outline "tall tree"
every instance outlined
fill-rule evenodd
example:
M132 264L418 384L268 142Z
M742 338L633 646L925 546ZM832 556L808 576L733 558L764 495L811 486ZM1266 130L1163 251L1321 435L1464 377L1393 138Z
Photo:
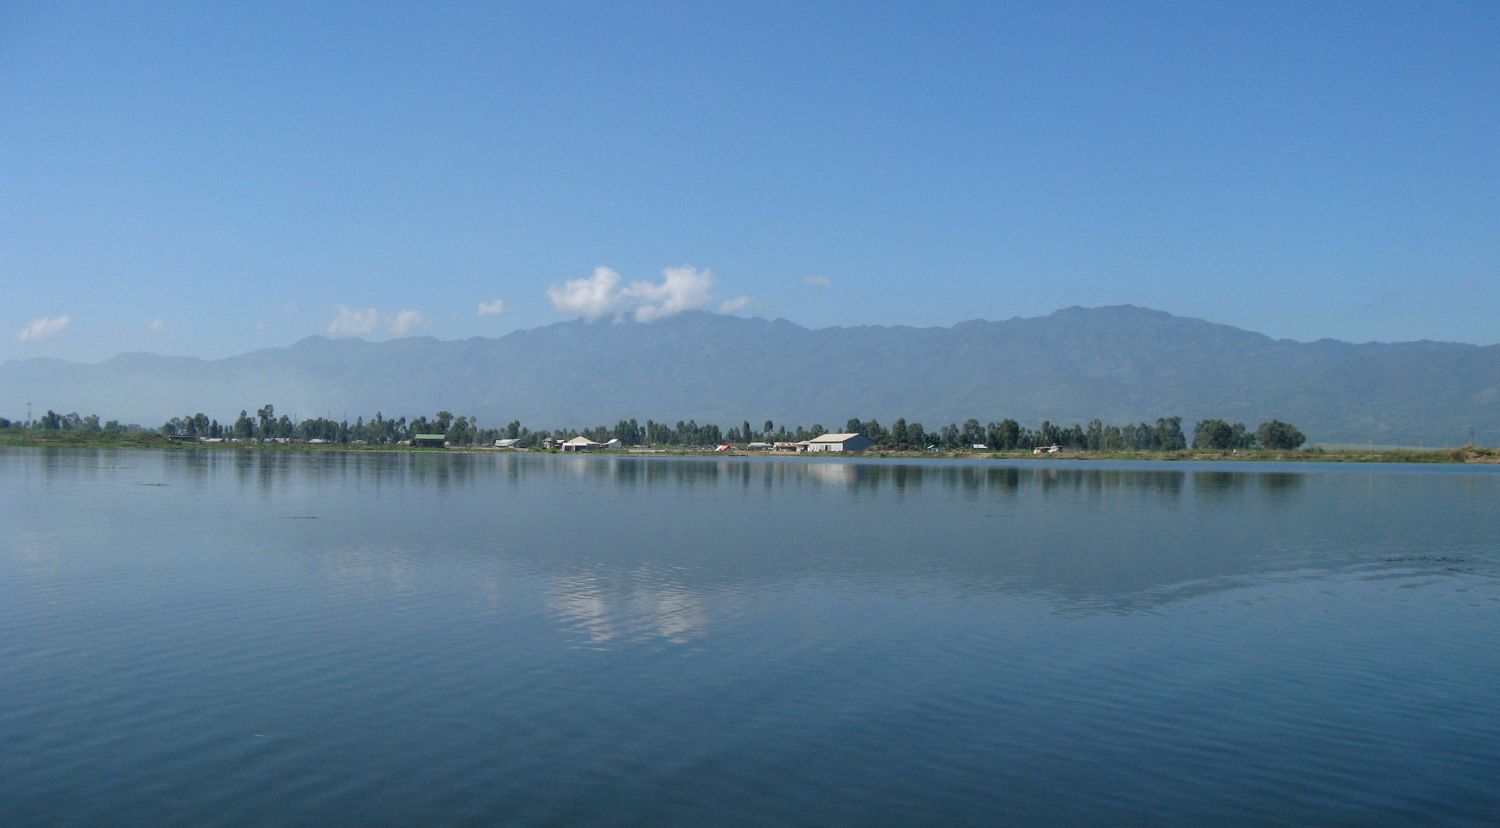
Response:
M1274 419L1263 423L1258 427L1256 435L1261 445L1269 449L1289 450L1298 448L1305 442L1306 436L1293 425Z

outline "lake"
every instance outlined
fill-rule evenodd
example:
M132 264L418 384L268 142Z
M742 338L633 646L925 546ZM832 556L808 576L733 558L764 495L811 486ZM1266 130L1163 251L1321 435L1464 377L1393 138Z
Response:
M995 462L193 450L173 452L0 448L0 824L790 824L1495 824L1500 805L1500 467L1297 464Z

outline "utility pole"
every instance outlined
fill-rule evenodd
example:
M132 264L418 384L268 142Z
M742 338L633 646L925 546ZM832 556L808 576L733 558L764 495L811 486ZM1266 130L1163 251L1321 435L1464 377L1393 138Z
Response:
M30 427L30 423L32 418L32 405L31 401L26 401L27 409L27 426Z

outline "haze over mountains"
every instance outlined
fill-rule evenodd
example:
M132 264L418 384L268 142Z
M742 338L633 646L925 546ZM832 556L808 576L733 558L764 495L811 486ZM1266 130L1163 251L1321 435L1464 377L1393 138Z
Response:
M487 427L518 419L531 428L611 424L623 418L739 424L742 420L839 427L850 417L919 421L928 429L973 417L985 423L1011 417L1033 427L1045 418L1065 425L1097 418L1116 424L1179 414L1188 430L1197 419L1219 417L1251 426L1273 417L1295 423L1314 441L1453 446L1468 441L1500 443L1500 347L1431 342L1353 344L1329 340L1301 343L1133 306L1070 308L1039 318L965 322L948 328L868 327L808 329L789 322L691 312L650 323L565 322L498 337L450 341L421 337L378 342L310 337L286 348L261 350L217 361L127 353L96 365L37 358L0 364L0 413L15 417L30 400L36 413L51 409L155 426L168 418L201 411L224 422L267 403L294 417L427 416L441 409L476 417Z

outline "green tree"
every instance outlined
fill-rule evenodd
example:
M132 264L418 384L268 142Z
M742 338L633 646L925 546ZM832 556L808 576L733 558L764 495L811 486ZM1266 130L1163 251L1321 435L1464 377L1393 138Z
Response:
M1305 435L1293 425L1273 419L1262 423L1255 433L1261 445L1266 448L1271 449L1287 450L1299 448L1305 441Z
M238 418L233 425L233 434L236 439L246 440L253 436L254 425L252 420L248 416L246 410L241 410Z
M1008 418L1001 421L998 425L997 430L999 438L997 445L991 447L999 450L1014 450L1020 447L1021 428L1018 422L1013 419Z
M950 423L944 425L941 430L941 443L948 448L957 448L960 442L961 434L957 425Z
M961 434L960 438L964 447L967 448L979 443L983 443L986 438L985 431L977 419L971 418L965 421L961 428Z
M1257 439L1256 435L1249 433L1243 423L1230 424L1220 418L1201 421L1196 425L1192 444L1194 449L1224 450L1253 448Z
M1087 428L1086 437L1086 446L1088 450L1097 451L1104 449L1104 439L1105 427L1101 420L1096 418L1090 421Z
M909 445L908 426L904 417L896 420L893 424L889 432L889 437L890 443L898 447L905 447Z
M1200 420L1195 427L1192 445L1193 449L1226 450L1233 447L1232 436L1232 428L1230 424L1221 419Z
M1181 429L1181 417L1158 418L1154 432L1155 448L1166 451L1178 451L1187 447L1186 439Z
M907 425L908 444L913 447L919 449L924 449L931 441L931 435L927 434L920 422L912 422Z

